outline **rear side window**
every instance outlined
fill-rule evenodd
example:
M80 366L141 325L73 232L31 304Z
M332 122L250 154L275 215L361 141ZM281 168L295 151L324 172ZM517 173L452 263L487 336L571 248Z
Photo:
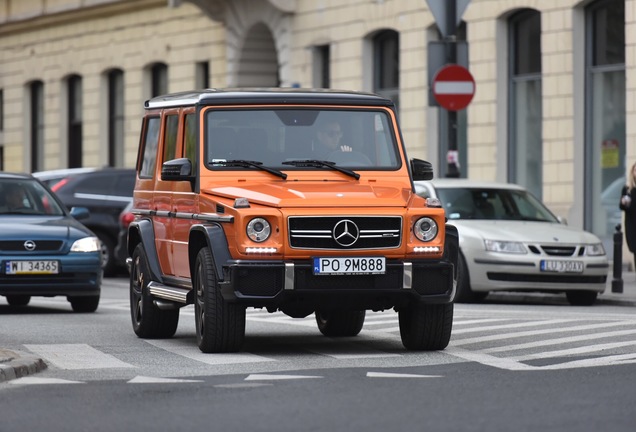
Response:
M179 119L178 115L171 115L166 117L166 124L163 161L164 162L174 159L176 154L177 141L178 127L179 123Z
M196 138L197 140L196 127L196 115L193 113L185 115L185 133L184 138L185 150L184 157L188 158L194 165L195 160Z
M158 142L160 126L160 117L152 117L147 120L146 132L143 141L142 146L143 150L141 167L138 175L142 178L152 178L154 175L156 164L156 154L158 146Z

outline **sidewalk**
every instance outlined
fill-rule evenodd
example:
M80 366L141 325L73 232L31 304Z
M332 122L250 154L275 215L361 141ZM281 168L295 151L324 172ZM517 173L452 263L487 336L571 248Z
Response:
M47 365L42 359L27 353L22 353L8 350L0 347L0 383L4 381L18 378L39 372L46 369ZM608 278L606 291L598 297L596 304L614 305L623 306L636 306L636 273L632 272L625 272L622 274L623 288L623 293L612 293L612 284L613 276L610 271Z

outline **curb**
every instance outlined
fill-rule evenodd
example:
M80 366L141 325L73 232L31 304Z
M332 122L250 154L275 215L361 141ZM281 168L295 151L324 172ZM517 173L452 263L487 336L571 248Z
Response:
M6 381L19 378L39 372L47 368L46 363L40 358L11 351L0 349L0 382Z

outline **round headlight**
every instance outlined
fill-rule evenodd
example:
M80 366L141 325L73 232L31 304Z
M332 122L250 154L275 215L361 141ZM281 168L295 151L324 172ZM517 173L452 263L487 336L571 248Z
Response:
M271 227L269 223L266 219L262 218L254 218L247 224L246 231L248 236L252 241L257 242L262 242L268 239L271 233Z
M426 217L418 219L414 225L414 233L417 238L422 241L426 242L430 241L436 237L438 231L438 227L436 222L432 218Z

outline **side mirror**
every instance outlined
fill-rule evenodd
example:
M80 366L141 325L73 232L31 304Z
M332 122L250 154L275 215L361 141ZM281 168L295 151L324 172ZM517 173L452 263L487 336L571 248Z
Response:
M432 180L434 175L433 168L432 164L430 162L423 160L415 158L411 160L411 168L413 180Z
M178 158L163 163L161 173L161 179L165 181L190 181L192 174L192 162L187 158Z
M72 207L70 210L70 215L76 219L77 220L83 220L89 218L90 214L88 208L84 207Z

